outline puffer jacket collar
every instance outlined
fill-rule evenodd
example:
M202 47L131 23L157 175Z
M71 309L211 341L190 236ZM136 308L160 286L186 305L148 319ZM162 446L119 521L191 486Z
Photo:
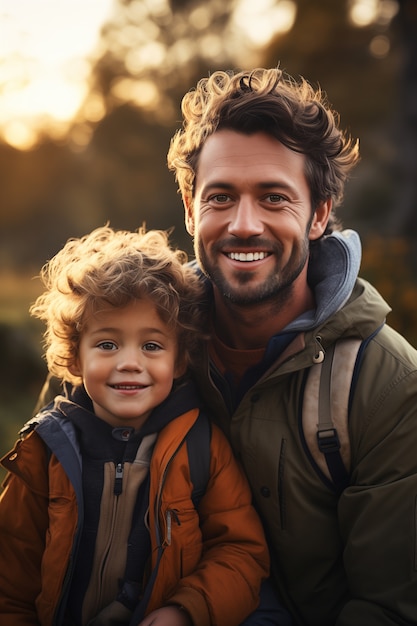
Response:
M80 447L77 434L72 418L81 406L85 412L92 409L91 402L83 388L73 388L68 384L64 389L64 395L59 396L33 418L27 422L20 432L20 436L23 437L34 429L51 451L55 454L72 484L76 495L80 518L83 519L82 461ZM194 382L188 378L176 383L171 393L165 401L156 407L142 428L139 434L140 438L151 433L160 431L168 423L177 417L201 404Z

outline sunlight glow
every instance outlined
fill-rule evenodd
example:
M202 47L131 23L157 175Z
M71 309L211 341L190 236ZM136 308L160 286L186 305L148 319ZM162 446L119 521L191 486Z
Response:
M166 54L166 49L160 42L154 41L150 41L139 47L134 47L126 53L125 64L128 71L132 74L138 74L142 71L144 67L150 68L160 66L164 61Z
M371 41L369 45L370 52L373 57L381 59L386 57L390 50L390 42L389 38L384 35L376 35Z
M132 101L144 108L153 108L157 106L159 98L159 93L156 85L152 82L145 80L133 80L129 78L122 78L115 83L112 87L112 93L121 100L127 102Z
M349 17L352 23L358 27L366 27L373 23L376 23L383 26L389 24L398 11L399 9L397 0L351 0L350 5Z
M13 120L6 123L3 129L3 135L6 142L10 145L16 148L25 150L30 148L36 142L36 133L30 126L20 121Z
M363 27L371 24L374 20L376 16L377 10L377 4L378 0L355 0L352 4L350 12L350 18L353 23L357 26Z
M90 69L85 57L93 56L99 35L100 26L109 16L114 0L18 0L1 0L0 7L0 131L7 142L22 149L27 149L35 142L38 128L54 128L55 134L74 116L87 92L87 78Z
M290 0L281 0L277 3L273 0L240 0L237 7L234 19L237 28L242 30L247 37L258 47L267 45L274 35L284 33L290 30L294 23L297 9L296 3Z

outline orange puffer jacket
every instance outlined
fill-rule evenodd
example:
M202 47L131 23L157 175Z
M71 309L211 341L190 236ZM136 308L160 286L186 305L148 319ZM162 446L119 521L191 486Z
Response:
M150 465L150 495L149 520L155 581L146 613L166 603L177 603L184 606L197 626L236 626L257 607L260 582L268 575L269 558L261 524L251 504L250 490L225 438L213 425L211 441L210 479L197 513L191 500L191 484L185 436L197 418L199 409L192 409L171 421L158 435ZM49 455L39 433L35 430L19 442L1 463L9 471L0 500L0 623L9 626L60 626L63 622L67 589L82 524L81 466L75 450L70 450L73 459L64 469L53 449ZM71 438L56 437L69 447Z

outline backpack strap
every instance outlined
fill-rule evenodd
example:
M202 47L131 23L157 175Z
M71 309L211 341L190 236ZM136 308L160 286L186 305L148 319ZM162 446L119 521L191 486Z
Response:
M302 427L310 458L330 486L339 493L347 486L349 480L350 466L350 444L348 428L348 414L351 385L359 352L362 344L362 339L340 339L326 351L324 360L312 366L309 370L304 390L302 412Z
M210 452L211 430L211 424L207 415L202 411L200 411L198 418L188 433L186 439L191 481L193 485L192 494L192 500L195 508L198 509L199 503L206 490L210 474Z

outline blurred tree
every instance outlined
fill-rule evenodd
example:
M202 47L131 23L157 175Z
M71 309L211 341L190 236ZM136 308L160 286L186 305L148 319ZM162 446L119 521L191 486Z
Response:
M413 238L417 246L417 2L413 0L399 0L399 11L395 23L398 43L402 56L402 62L399 74L399 85L400 105L397 111L397 121L398 137L395 168L396 186L395 211L392 211L391 216L387 221L387 231L395 234ZM417 271L417 253L414 258L415 262L415 268Z
M108 113L124 103L129 102L139 107L146 115L161 124L171 125L178 116L178 104L185 90L191 87L200 76L205 75L210 68L226 68L234 65L237 57L237 43L232 26L233 16L238 0L212 0L209 4L203 0L119 0L116 18L102 28L102 45L105 52L92 69L90 94L80 112L82 117L88 117L88 109L91 101L102 100L102 110Z
M364 236L376 231L387 236L392 235L412 238L417 247L417 8L416 0L376 0L372 2L349 0L345 2L297 0L297 18L290 32L273 40L261 61L269 67L278 63L291 74L299 74L323 86L333 106L341 115L341 122L361 143L362 161L347 189L341 217L349 220L349 225L358 228ZM373 14L367 17L362 10L373 6ZM417 249L412 257L417 260Z
M417 284L413 270L411 245L408 239L395 237L383 238L379 235L370 236L363 251L362 269L361 274L377 288L393 309L388 318L389 324L404 334L411 343L417 347L417 329L416 318Z
M180 101L184 93L200 77L207 74L211 67L229 67L234 64L232 57L236 52L229 39L221 36L229 29L236 0L225 3L219 0L208 3L196 0L170 2L166 1L119 0L117 14L102 29L102 55L92 69L89 93L79 112L70 133L70 141L78 152L78 160L83 163L84 199L90 203L90 214L101 223L108 220L116 227L135 228L145 222L148 228L175 228L172 237L174 243L192 252L191 242L184 228L183 211L174 180L165 163L170 139L178 125ZM81 192L77 200L84 216L86 208Z

